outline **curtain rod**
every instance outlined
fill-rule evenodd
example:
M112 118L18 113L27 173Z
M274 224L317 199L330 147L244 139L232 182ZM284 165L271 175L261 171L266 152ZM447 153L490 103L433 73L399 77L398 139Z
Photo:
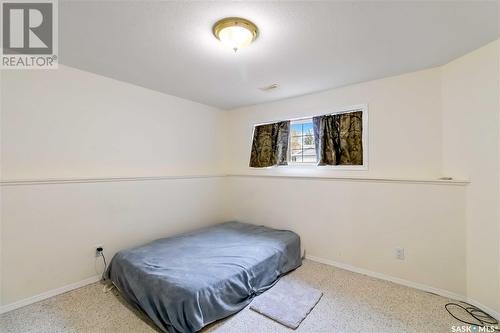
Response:
M264 125L276 123L284 121L296 121L308 119L312 119L314 117L324 116L337 114L350 113L357 112L359 111L366 112L368 107L366 103L361 105L356 105L339 109L338 111L330 112L322 114L311 116L305 116L301 117L278 120L271 121L259 123L257 123L253 125L254 127Z

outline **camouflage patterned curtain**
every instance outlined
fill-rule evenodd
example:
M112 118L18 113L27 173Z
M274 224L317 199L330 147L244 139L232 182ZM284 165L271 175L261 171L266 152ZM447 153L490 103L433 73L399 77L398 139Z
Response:
M256 168L273 166L278 165L287 165L287 159L289 135L290 121L289 121L275 123L257 126L255 127L250 160L250 167L256 167Z
M357 112L320 116L313 118L314 134L318 165L363 165L363 157L362 134L363 127L362 112Z

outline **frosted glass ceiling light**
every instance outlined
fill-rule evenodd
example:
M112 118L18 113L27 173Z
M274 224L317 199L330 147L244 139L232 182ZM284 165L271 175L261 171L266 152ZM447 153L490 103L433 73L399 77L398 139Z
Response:
M236 52L238 50L248 45L256 39L258 30L256 25L250 21L242 18L234 17L228 17L220 20L213 25L213 35L222 42L226 46Z

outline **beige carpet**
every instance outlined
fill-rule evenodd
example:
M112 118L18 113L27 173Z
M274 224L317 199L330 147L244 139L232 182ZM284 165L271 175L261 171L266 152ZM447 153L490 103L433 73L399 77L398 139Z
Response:
M273 332L319 332L323 333L346 332L451 332L451 325L458 325L443 308L448 299L391 283L306 260L303 266L284 278L303 281L322 291L324 295L316 306L295 331L287 328L247 308L232 316L207 327L202 332L218 333L227 332L238 333ZM138 312L130 308L115 291L104 293L101 283L96 283L68 293L4 314L0 316L0 333L57 332L135 332L158 332L151 323Z

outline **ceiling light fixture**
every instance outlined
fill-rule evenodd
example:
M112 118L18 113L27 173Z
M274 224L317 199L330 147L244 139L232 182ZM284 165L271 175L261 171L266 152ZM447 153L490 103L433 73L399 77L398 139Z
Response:
M213 27L213 34L218 39L226 46L230 48L235 52L241 48L247 46L257 38L258 30L256 25L250 21L239 17L229 17L220 20L215 23Z

